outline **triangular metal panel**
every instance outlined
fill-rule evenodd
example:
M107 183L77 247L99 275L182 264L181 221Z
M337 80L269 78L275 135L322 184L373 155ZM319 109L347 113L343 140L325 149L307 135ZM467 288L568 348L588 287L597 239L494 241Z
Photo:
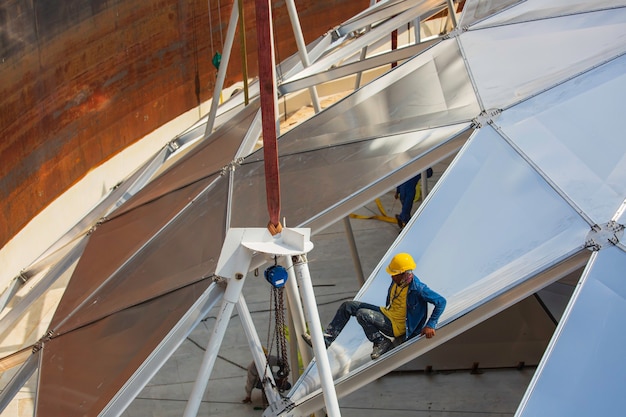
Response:
M281 137L280 146L281 152L293 152L292 148L301 147L314 141L330 141L335 144L446 125L468 121L479 115L480 109L457 44L453 39L440 43L375 80ZM321 140L316 137L324 135Z
M200 193L211 181L205 179L205 183L197 183L190 186L164 196L150 204L140 206L133 210L131 215L120 216L105 222L98 226L90 235L88 244L73 273L71 279L63 294L51 323L51 329L55 329L80 305L100 287L104 281L115 273L124 263L128 259L145 245L149 238L153 236L194 197Z
M101 320L52 339L44 343L40 371L36 411L37 417L62 416L96 416L102 410L135 372L174 326L213 281L207 279L111 315Z
M626 267L626 253L614 246L595 253L557 329L545 356L536 372L516 414L520 417L541 415L577 417L596 415L622 415L626 407L626 397L623 393L626 369L623 352L626 341L626 334L623 330L626 316L626 282L623 278Z
M626 195L626 143L623 139L623 125L620 115L626 83L626 56L622 56L517 106L506 112L495 122L523 153L533 160L558 188L564 192L583 212L598 224L603 224L610 220L621 205Z
M493 295L500 286L512 285L518 279L529 276L571 252L582 248L589 226L518 153L505 142L489 125L478 131L451 165L409 225L408 231L398 241L394 251L414 253L418 264L415 270L419 276L453 300L471 287L471 298L479 299ZM455 308L453 303L447 307L447 314L453 314ZM466 293L459 304L468 304Z
M485 109L504 109L543 91L561 82L601 64L626 52L625 32L626 22L626 7L598 12L587 13L556 18L465 32L459 37L479 98Z
M421 169L425 169L435 161L423 162L424 166L414 168L405 173L392 174L405 166L421 158L428 160L428 154L439 147L445 147L447 142L452 141L469 128L469 122L435 129L335 145L331 143L325 145L320 137L315 149L308 149L306 141L296 143L304 150L294 153L296 147L288 147L292 153L280 156L281 191L281 212L287 219L287 224L311 226L312 220L328 209L347 200L352 201L341 206L342 214L333 214L333 222L365 204L357 195L366 194L367 202L412 176ZM261 151L257 151L235 169L231 215L231 227L264 227L268 220L263 210L249 210L250 207L263 206L266 198L264 184L264 168ZM377 187L377 183L383 183L383 187L377 195L370 188Z
M203 141L198 143L164 172L152 181L115 213L115 215L126 212L166 194L184 187L195 182L201 181L221 170L233 160L240 146L243 138L250 127L259 108L259 100L252 102L240 111L230 120L219 128Z
M55 315L51 328L57 334L64 333L126 308L146 301L211 275L214 271L221 248L221 243L225 234L227 193L227 178L214 176L211 182L205 185L206 191L190 200L173 193L148 205L137 208L102 225L102 233L93 236L90 255L83 255ZM118 242L141 237L131 252L124 251L122 256L114 250ZM168 204L187 203L184 208L179 208L175 211L169 209ZM99 254L105 257L110 264L104 269ZM107 251L118 255L113 258L105 255ZM85 282L93 282L92 286L86 288ZM159 204L165 205L165 211Z
M626 6L626 1L622 0L596 0L592 1L584 0L527 0L511 8L505 10L471 26L473 29L517 23L528 21L581 13Z
M444 324L458 318L502 292L551 267L582 249L589 226L570 205L558 195L546 181L491 127L481 129L472 137L440 180L355 298L376 305L384 305L390 279L384 268L397 252L412 253L417 264L414 273L424 282L447 299L448 304L439 322ZM366 339L360 327L353 319L327 351L336 378L369 363L372 343ZM306 371L291 398L300 399L319 387L317 371L314 365Z

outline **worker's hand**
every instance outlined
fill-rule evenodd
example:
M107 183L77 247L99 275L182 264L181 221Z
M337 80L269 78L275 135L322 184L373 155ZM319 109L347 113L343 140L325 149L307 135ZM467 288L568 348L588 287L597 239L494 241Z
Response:
M425 335L427 339L428 338L431 338L435 336L435 331L433 328L429 327L424 327L421 332L421 335Z
M397 191L394 195L394 198L397 199L398 199L400 195Z

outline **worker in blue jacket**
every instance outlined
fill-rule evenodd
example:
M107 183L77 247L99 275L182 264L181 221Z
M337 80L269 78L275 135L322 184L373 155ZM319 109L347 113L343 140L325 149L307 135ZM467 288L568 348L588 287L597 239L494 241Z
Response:
M398 186L394 195L395 199L400 199L402 207L401 213L395 215L398 226L402 229L409 221L412 216L412 211L413 205L416 195L416 187L421 178L421 173L420 173ZM433 174L433 168L428 168L426 174L429 179Z
M413 269L417 266L410 254L400 253L395 255L385 270L391 275L392 282L389 288L386 300L386 306L382 307L357 301L349 301L342 303L335 316L326 329L324 335L327 348L335 340L352 316L356 317L357 321L363 329L368 340L373 341L373 350L370 356L374 360L392 348L394 339L406 340L419 335L423 335L427 338L435 337L435 330L438 320L446 307L446 300L413 275ZM428 303L433 304L434 308L432 314L428 317ZM303 335L304 339L311 345L310 335Z

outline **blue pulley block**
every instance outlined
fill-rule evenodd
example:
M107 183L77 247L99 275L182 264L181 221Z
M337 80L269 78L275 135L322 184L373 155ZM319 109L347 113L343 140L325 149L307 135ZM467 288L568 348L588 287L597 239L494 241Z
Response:
M276 288L280 288L284 286L288 278L288 274L285 268L279 265L273 265L265 270L264 275L267 281Z

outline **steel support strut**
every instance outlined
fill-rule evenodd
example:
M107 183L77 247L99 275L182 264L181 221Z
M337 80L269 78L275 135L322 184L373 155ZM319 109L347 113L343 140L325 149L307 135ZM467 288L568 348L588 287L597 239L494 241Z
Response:
M205 134L205 138L209 136L212 133L219 103L219 98L223 88L227 69L233 44L239 16L239 12L237 4L233 3L231 14L227 31L226 39L220 65L218 69L217 79L214 88L213 96L209 113L207 119Z
M237 304L238 312L243 326L258 374L261 380L266 397L271 407L275 412L280 411L285 407L280 407L281 401L281 396L275 388L276 387L271 368L268 364L266 356L262 349L262 345L243 295L241 295Z
M196 379L188 402L184 412L184 417L194 417L196 416L216 359L234 307L239 301L245 278L245 274L240 274L235 278L231 278L228 283L216 321Z
M310 362L312 358L309 349L300 336L302 334L306 331L306 323L303 311L302 303L298 291L298 287L296 283L297 277L296 279L291 256L285 257L286 267L289 277L285 286L287 291L287 296L289 307L294 323L295 334L292 338L297 342L299 351L301 352L302 361L305 366Z
M303 303L309 323L309 328L311 335L313 347L318 367L327 415L330 417L337 417L341 415L339 410L338 401L324 339L319 320L319 315L307 262L306 255L295 255L292 258L294 269L299 287L302 295Z

